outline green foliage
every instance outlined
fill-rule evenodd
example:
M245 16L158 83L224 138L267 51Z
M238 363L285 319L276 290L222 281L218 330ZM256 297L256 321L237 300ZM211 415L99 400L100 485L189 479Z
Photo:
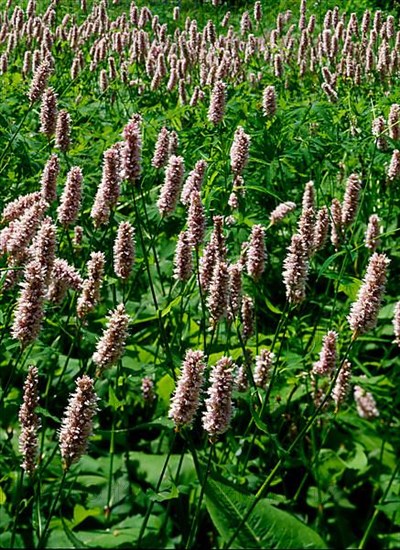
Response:
M340 3L340 17L347 13L335 56L318 44L327 11L334 6L327 0L307 3L306 19L316 15L316 30L309 33L306 53L300 56L299 1L262 2L263 18L257 25L250 1L202 2L87 1L87 10L75 0L36 0L36 31L29 37L26 0L21 0L22 17L14 2L0 5L0 211L19 196L40 190L43 170L51 153L59 154L60 166L56 199L46 211L57 227L56 257L66 260L86 280L91 251L105 254L105 271L98 304L83 320L75 313L81 290L68 289L60 304L45 298L40 334L24 349L12 334L22 285L7 285L12 274L25 278L32 238L19 258L7 253L7 231L19 226L2 219L0 232L0 546L20 548L397 548L399 544L400 371L393 322L399 295L399 177L391 181L387 170L400 141L388 129L389 111L399 95L398 36L362 34L361 23L364 9L383 8L382 22L391 14L398 32L398 2L356 0ZM171 216L161 217L157 204L166 174L151 163L161 127L177 132L186 180L198 160L208 162L201 195L205 214L205 240L192 254L193 272L186 282L173 277L178 233L188 228L187 209L180 201ZM213 216L222 215L227 265L242 263L242 292L253 301L253 331L246 334L244 312L233 313L214 323L210 318L209 295L199 284L199 266L213 231ZM323 248L310 255L304 301L298 304L288 302L283 276L292 236L301 230L301 210L305 184L314 181L316 212L328 208L330 234ZM118 202L111 207L108 222L97 227L90 212L103 177L103 153L122 140L123 127L138 112L141 116L141 175L135 183L122 179ZM42 41L45 26L50 28L49 48L55 63L49 82L58 95L58 109L67 109L72 119L71 147L64 154L39 130L41 103L27 100L34 71L23 69L26 52L47 54ZM361 290L372 251L364 245L370 215L380 216L379 252L391 258L386 287L375 328L361 334L352 333L347 317ZM99 408L85 454L65 472L59 448L60 427L77 380L85 374L94 379ZM222 434L205 433L203 421L215 364L225 357L232 358L234 382L247 373L247 386L234 385L233 414ZM198 411L191 425L177 426L170 411L187 350L203 350L206 364ZM35 475L22 475L19 414L26 376L30 365L39 368L39 426ZM109 323L109 313L122 303L130 319L122 356L100 374L92 357ZM65 229L58 221L57 211L71 166L80 166L84 178L82 202L77 221ZM332 240L332 200L343 202L349 175L359 173L362 186L353 222L341 232L339 243ZM132 275L124 281L114 272L114 245L119 223L129 221L135 229L136 254ZM249 274L245 251L255 225L265 228L265 269L257 280ZM250 136L249 158L238 184L231 166L231 148L238 125ZM331 375L315 376L315 368L327 331L337 331L337 361ZM216 72L228 87L223 122L214 126L207 117ZM340 404L334 402L331 395L346 359L351 363L350 387ZM265 384L256 384L256 357L266 350L275 354ZM360 412L353 395L356 384L373 397L379 415ZM273 84L278 108L271 117L263 113L263 91ZM270 212L287 200L298 206L279 223L270 223ZM167 70L158 87L152 84L157 55L162 51ZM174 61L188 100L180 98L178 83L169 91L167 84ZM196 31L193 20L208 52L185 52ZM345 49L344 39L351 12L357 14L358 26ZM388 46L392 66L378 69L381 45ZM135 23L134 6L151 9L150 20ZM372 123L380 115L387 125L381 136L373 135ZM365 50L371 39L374 67L366 71ZM243 12L248 10L253 28L242 33L240 29ZM329 69L337 101L323 91ZM194 107L189 101L197 85L205 95ZM147 52L138 55L138 36L148 37ZM277 52L283 59L283 74L279 76L274 66ZM70 72L77 57L83 65L73 79ZM285 15L273 46L278 13ZM75 225L82 227L82 242L74 242ZM106 71L108 87L100 85L100 71ZM232 14L226 27L221 24L228 8ZM386 147L378 146L377 136L385 139ZM112 76L110 57L118 70ZM164 28L168 42L160 40ZM101 8L106 22L99 23Z
M326 548L324 541L315 532L293 516L275 507L266 499L259 500L249 518L246 517L246 513L253 504L252 497L241 492L231 486L211 478L207 481L206 492L206 505L211 517L221 536L224 543L229 543L233 533L240 527L237 537L231 548L300 548Z

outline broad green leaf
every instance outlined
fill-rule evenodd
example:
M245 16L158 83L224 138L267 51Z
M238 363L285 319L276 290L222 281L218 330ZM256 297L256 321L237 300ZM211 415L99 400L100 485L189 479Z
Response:
M172 308L179 304L180 303L182 299L182 295L180 295L173 300L163 309L161 313L161 317L166 317L164 316L168 315Z
M110 384L109 389L109 399L108 401L111 408L116 409L122 408L124 403L118 399L116 395L114 390Z
M170 488L160 491L157 493L151 489L148 489L147 494L149 496L150 500L157 502L161 502L178 498L179 494L179 490L175 484L172 484Z
M349 459L345 461L348 468L358 470L364 470L368 465L368 459L365 452L361 445L356 443L356 448L354 452Z
M341 282L339 286L339 291L344 293L353 301L355 301L362 281L356 278L351 277L349 278L345 278L343 277Z
M6 501L7 500L6 495L0 485L0 506L4 505Z
M100 508L94 508L89 510L85 509L85 507L79 504L78 504L74 506L73 517L73 521L71 527L70 525L71 528L75 527L81 523L87 518L93 516L93 517L97 516L102 513Z
M132 464L137 463L137 472L139 477L144 477L147 483L154 487L157 485L161 471L165 463L166 455L153 455L141 452L129 452L129 459ZM185 455L180 468L179 483L184 484L188 484L197 478L193 462L190 455ZM176 475L181 458L177 453L170 456L163 483L161 486L163 490L171 488L171 481Z
M165 404L167 406L169 406L170 397L174 389L175 385L173 378L169 374L165 374L159 381L156 386L157 388L157 393L160 398Z
M207 508L213 522L225 543L229 542L236 529L241 525L236 538L232 543L232 548L270 548L279 549L316 548L321 549L326 548L326 544L317 533L292 515L272 506L268 500L262 499L258 502L249 517L245 519L246 513L254 501L254 497L246 494L226 483L209 478L205 491Z

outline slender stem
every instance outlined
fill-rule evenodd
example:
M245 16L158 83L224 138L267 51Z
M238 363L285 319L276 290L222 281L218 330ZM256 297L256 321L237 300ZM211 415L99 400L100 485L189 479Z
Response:
M338 377L348 356L354 342L354 338L349 344L347 351L334 377L324 398L311 417L304 426L287 450L284 455L289 456L293 450L311 428L323 408L330 397L332 391ZM266 479L256 494L253 502L249 507L233 534L224 548L231 548L233 542L236 538L240 530L251 514L257 504L269 487L276 473L279 469L283 462L283 457L281 457L276 464L270 474Z
M380 510L378 507L375 507L375 510L369 522L362 538L358 547L356 547L360 550L364 549L365 547ZM394 470L387 486L379 502L379 505L382 506L386 498L389 493L391 486L397 475L399 471L400 467L400 462L398 462Z
M192 523L187 542L186 541L185 549L187 550L192 547L192 544L195 539L197 532L199 524L199 519L206 486L208 477L210 470L213 452L214 448L214 444L210 444L207 464L206 471L201 483L201 490L194 518Z
M173 450L176 438L176 434L175 432L165 461L158 480L156 487L156 494L159 491ZM141 527L138 539L137 547L141 549L141 544L145 530L155 503L153 499L149 504Z
M62 490L64 486L68 470L66 468L63 473L57 494L52 504L47 521L38 541L37 548L44 548L45 546L47 536L50 523L56 507L61 495Z
M204 296L203 291L201 286L200 275L200 271L199 267L200 265L199 256L199 252L198 247L195 248L196 262L196 272L197 278L200 297L201 306L202 314L202 326L200 327L200 331L203 335L203 347L205 353L206 351L206 312Z
M10 548L14 548L15 538L16 534L16 530L18 522L19 514L21 507L21 495L22 491L24 474L24 470L21 468L16 495L17 502L16 506L14 519L10 544Z
M115 411L113 411L113 416L111 432L110 445L109 456L110 454L109 474L108 483L107 500L106 511L106 515L108 519L110 518L111 510L112 505L111 498L113 479L113 468L115 452Z
M15 361L12 366L10 375L8 380L4 387L4 388L0 397L0 405L3 401L7 393L8 389L11 384L13 380L15 375L18 371L17 367L22 357L25 350L25 348L21 347ZM22 368L29 354L29 351L26 356L24 361L22 363L21 368ZM32 345L30 348L31 349Z
M22 126L33 106L32 102L26 111L23 116L14 133L8 142L5 148L0 156L0 163L4 158L13 143L17 136ZM2 173L4 167L1 167L0 174Z

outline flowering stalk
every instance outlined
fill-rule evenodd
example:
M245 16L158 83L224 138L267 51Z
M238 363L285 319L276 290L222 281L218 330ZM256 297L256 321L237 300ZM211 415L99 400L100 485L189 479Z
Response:
M102 372L107 368L118 362L123 354L125 346L125 342L128 334L129 315L126 314L124 305L120 304L108 317L107 328L98 342L96 347L96 351L93 355L93 360L97 367L97 376L101 376Z
M26 266L24 275L25 279L21 286L22 288L17 304L11 333L14 338L19 340L23 348L24 348L35 340L39 334L44 313L43 306L45 290L45 283L44 272L41 265L37 260L33 260Z
M265 268L265 259L266 255L265 244L265 230L262 225L255 224L252 228L247 255L247 260L246 265L248 274L256 281L260 278Z
M114 258L114 270L117 276L123 279L127 279L131 274L135 257L135 252L134 229L130 222L126 221L120 223L115 241L113 250Z
M234 384L233 371L236 367L230 357L222 357L213 368L210 377L211 385L207 392L209 397L205 400L206 410L203 416L203 426L205 430L209 435L212 442L216 442L217 436L222 434L228 430L232 414L232 393Z
M94 391L94 381L86 375L76 380L76 391L71 395L67 409L66 409L59 434L59 439L61 455L63 462L64 469L68 471L72 464L78 462L81 457L86 451L89 438L92 432L93 424L93 417L98 410L97 405L98 399Z
M92 252L90 259L87 264L88 272L88 278L83 283L82 288L82 292L78 299L77 306L77 313L79 318L84 318L96 306L100 299L100 290L102 285L105 262L105 255L101 252Z
M23 458L21 466L29 476L32 476L36 468L36 461L38 449L38 440L37 433L40 427L40 421L36 409L39 403L38 390L38 369L34 366L30 366L26 380L24 384L24 389L23 402L20 408L19 415L19 420L21 427L21 433L19 439L19 448Z
M347 318L350 326L353 332L353 340L375 327L382 299L385 291L386 273L390 261L385 254L380 254L375 252L371 257L367 268L367 272L364 278L363 283L358 293L357 300L352 304L350 313Z
M184 171L184 161L182 157L173 155L169 159L165 174L165 181L160 194L157 204L160 213L163 217L172 214L176 207L181 189Z
M63 226L65 227L73 223L77 219L81 205L83 176L82 171L79 167L76 166L71 168L69 172L68 172L66 184L60 200L60 205L57 210L58 214L58 219Z
M169 417L173 419L177 432L184 426L189 426L193 423L195 415L198 409L201 390L205 366L204 355L204 351L200 351L187 350L185 358L182 367L182 371L177 384L175 392L171 399L171 404L169 412Z

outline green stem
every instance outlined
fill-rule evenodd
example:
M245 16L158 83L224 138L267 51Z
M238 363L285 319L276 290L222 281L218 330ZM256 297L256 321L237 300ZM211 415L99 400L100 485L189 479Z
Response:
M155 490L157 494L159 491L173 450L176 437L176 433L175 433L169 449L168 454L165 461L159 478ZM145 517L142 524L139 535L138 540L137 547L140 548L144 533L151 515L155 502L153 499L148 506Z
M354 342L354 340L351 340L345 355L334 377L324 398L311 417L304 426L285 453L285 457L289 456L313 425L316 419L329 399L334 386ZM283 457L281 457L256 494L253 502L249 507L227 544L223 547L224 549L231 548L233 542L236 538L240 530L251 514L257 504L261 499L269 487L276 473L282 464L283 462Z
M61 495L62 490L64 486L68 470L64 469L58 491L50 509L49 515L44 528L40 536L37 544L37 548L44 548L46 542L49 526L56 507Z
M199 525L199 521L202 503L204 496L206 486L211 464L214 447L211 443L210 446L205 474L201 482L201 490L194 518L192 523L187 542L186 541L185 549L187 550L192 547L192 544L195 539Z
M18 522L19 514L21 506L21 495L23 483L24 474L24 470L22 469L21 469L16 495L17 502L16 506L14 519L10 544L10 548L14 548L15 539L16 535L16 530Z
M362 538L358 547L356 547L360 550L365 548L367 542L378 515L380 511L378 507L376 507L374 512L369 522ZM383 505L390 490L392 484L400 468L400 462L398 462L393 472L389 482L378 504L381 506Z

